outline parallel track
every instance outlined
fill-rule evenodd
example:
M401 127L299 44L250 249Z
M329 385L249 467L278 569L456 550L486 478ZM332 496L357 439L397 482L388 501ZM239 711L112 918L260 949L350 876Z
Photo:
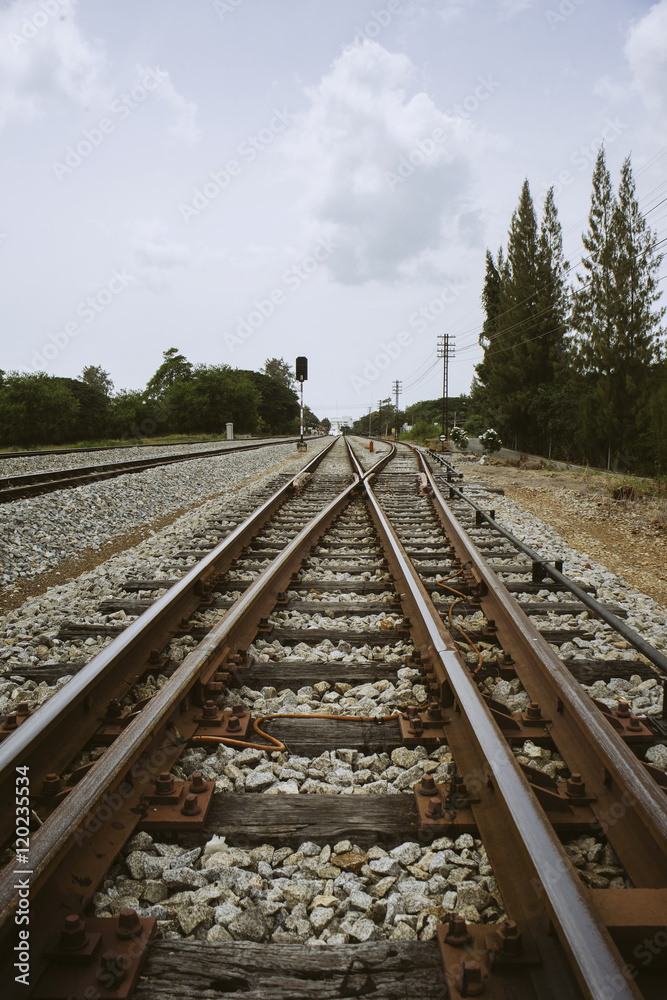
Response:
M73 488L126 474L134 473L165 465L216 456L220 456L237 452L254 450L278 444L288 444L300 440L297 438L283 438L255 444L216 448L202 452L181 453L146 459L135 459L124 462L116 462L7 476L0 478L0 504L26 497L40 495L66 488Z

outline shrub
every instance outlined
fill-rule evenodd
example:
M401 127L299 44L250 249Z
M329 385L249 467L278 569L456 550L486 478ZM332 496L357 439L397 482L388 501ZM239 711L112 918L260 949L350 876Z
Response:
M451 433L451 438L455 444L460 450L465 451L467 448L469 441L463 429L458 427L453 427Z
M491 453L499 451L502 445L501 439L498 433L494 429L488 428L483 434L479 435L479 440L485 450Z

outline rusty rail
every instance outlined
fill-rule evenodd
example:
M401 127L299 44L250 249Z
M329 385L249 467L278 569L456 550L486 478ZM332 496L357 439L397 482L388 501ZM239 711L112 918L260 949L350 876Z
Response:
M0 745L0 801L12 801L16 766L29 766L32 786L35 791L48 772L57 771L66 766L80 747L94 732L110 698L116 696L120 674L127 691L146 668L152 651L157 651L171 638L180 619L188 617L200 604L202 595L218 573L225 572L244 547L288 497L297 478L316 467L335 444L335 438L330 444L224 539L164 595L142 614L7 738ZM0 813L0 841L4 841L12 830L13 820L7 809Z
M466 737L461 746L461 757L474 745L478 751L477 769L486 775L492 789L480 790L481 809L473 809L480 828L480 833L495 867L494 857L503 856L506 880L498 873L508 907L523 905L530 892L531 879L537 879L551 919L586 997L606 998L613 977L620 977L615 997L622 1000L642 997L635 985L627 980L625 963L525 778L508 744L492 717L467 666L463 661L409 558L366 479L364 484L374 520L386 545L387 555L401 598L408 604L414 629L419 634L433 664L438 665L452 691L466 729ZM531 931L539 937L541 948L548 948L547 935L535 922ZM501 826L497 822L498 809L505 819Z
M483 592L482 600L487 606L487 616L495 620L501 645L512 652L517 673L524 685L552 719L551 730L563 753L570 752L580 763L587 787L598 799L592 806L604 828L604 813L613 815L614 804L625 803L623 821L610 824L608 835L636 885L667 886L667 797L629 748L620 738L527 616L522 613L509 593L452 515L424 458L420 454L420 461L432 488L435 507L445 531L459 557L469 565ZM624 829L632 825L631 848L624 841Z

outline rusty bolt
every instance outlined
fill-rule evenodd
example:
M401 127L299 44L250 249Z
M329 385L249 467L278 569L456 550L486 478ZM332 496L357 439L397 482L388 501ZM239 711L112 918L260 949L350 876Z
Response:
M244 715L245 711L245 707L242 703L238 703L232 706L232 712L234 715L239 717Z
M467 997L480 996L484 990L481 967L477 961L463 961L461 967L461 974L456 980L456 985L463 997Z
M542 716L541 709L539 703L533 701L526 710L526 717L531 720L537 720L543 717Z
M105 713L107 717L112 718L118 718L122 715L122 710L120 702L117 698L113 698L108 702Z
M13 730L17 728L18 724L17 720L17 716L15 712L6 715L3 725L3 729L8 730Z
M628 729L637 731L641 730L641 723L639 719L635 715L631 715L628 721Z
M213 719L217 718L218 712L217 708L213 700L209 699L204 703L202 711L202 715L204 719Z
M189 792L195 794L204 793L207 789L207 784L203 779L202 772L198 771L192 774L192 779L189 788Z
M411 719L409 727L410 732L416 735L421 735L423 732L423 724L421 719L419 716L415 716L415 717Z
M520 954L522 950L522 935L515 921L509 920L502 924L498 932L498 939L501 953L506 956L514 956Z
M515 662L512 656L504 650L502 655L498 661L502 666L512 666Z
M169 795L173 793L175 784L173 776L167 772L162 772L156 780L156 794L161 795Z
M433 820L443 818L443 810L442 803L439 798L430 800L425 811L427 818Z
M465 795L467 792L467 787L465 782L461 775L456 774L451 778L450 789L450 794Z
M620 718L630 718L630 707L627 701L619 701L615 714Z
M408 706L405 713L408 719L414 719L418 714L418 710L417 706Z
M442 719L442 711L440 706L437 702L433 702L428 705L427 714L429 720L437 721Z
M123 907L120 911L118 917L116 933L117 937L123 940L127 940L134 937L140 936L143 932L141 921L134 909L130 907Z
M46 775L42 784L41 793L42 797L50 798L56 795L60 791L61 785L61 780L57 773L51 772Z
M418 794L425 796L430 796L437 793L437 789L436 784L432 775L428 774L423 776L419 787Z
M191 816L199 815L201 812L201 808L198 803L196 794L188 794L185 798L181 811L182 815Z
M16 710L17 715L22 717L26 717L30 715L31 711L29 707L28 702L23 701L18 704Z
M445 938L446 943L456 947L462 947L469 943L471 939L470 934L467 929L467 925L464 917L457 914L451 914L449 918L448 929Z
M581 797L586 795L586 786L581 774L577 772L573 772L566 782L566 787L568 795L575 797Z
M227 728L229 732L240 732L241 728L241 723L239 718L235 715L231 715L227 722Z
M74 913L65 918L64 925L60 932L59 946L61 950L70 951L75 951L84 947L87 942L87 936L85 930L85 924L82 918Z

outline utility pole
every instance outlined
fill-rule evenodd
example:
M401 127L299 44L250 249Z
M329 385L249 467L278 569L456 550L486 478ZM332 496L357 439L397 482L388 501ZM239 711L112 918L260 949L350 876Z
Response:
M369 421L368 426L368 436L371 437L372 435L371 426L372 406L369 406L368 421Z
M379 438L382 434L382 400L378 400L378 430L377 435Z
M398 380L395 380L392 388L395 395L395 428L394 439L398 441L398 423L399 401L399 396L402 390L402 382Z
M443 359L443 394L442 417L442 435L443 437L441 450L444 452L445 448L445 443L449 436L448 421L448 372L449 360L454 357L455 352L454 341L454 336L449 334L439 335L437 343L438 357Z

